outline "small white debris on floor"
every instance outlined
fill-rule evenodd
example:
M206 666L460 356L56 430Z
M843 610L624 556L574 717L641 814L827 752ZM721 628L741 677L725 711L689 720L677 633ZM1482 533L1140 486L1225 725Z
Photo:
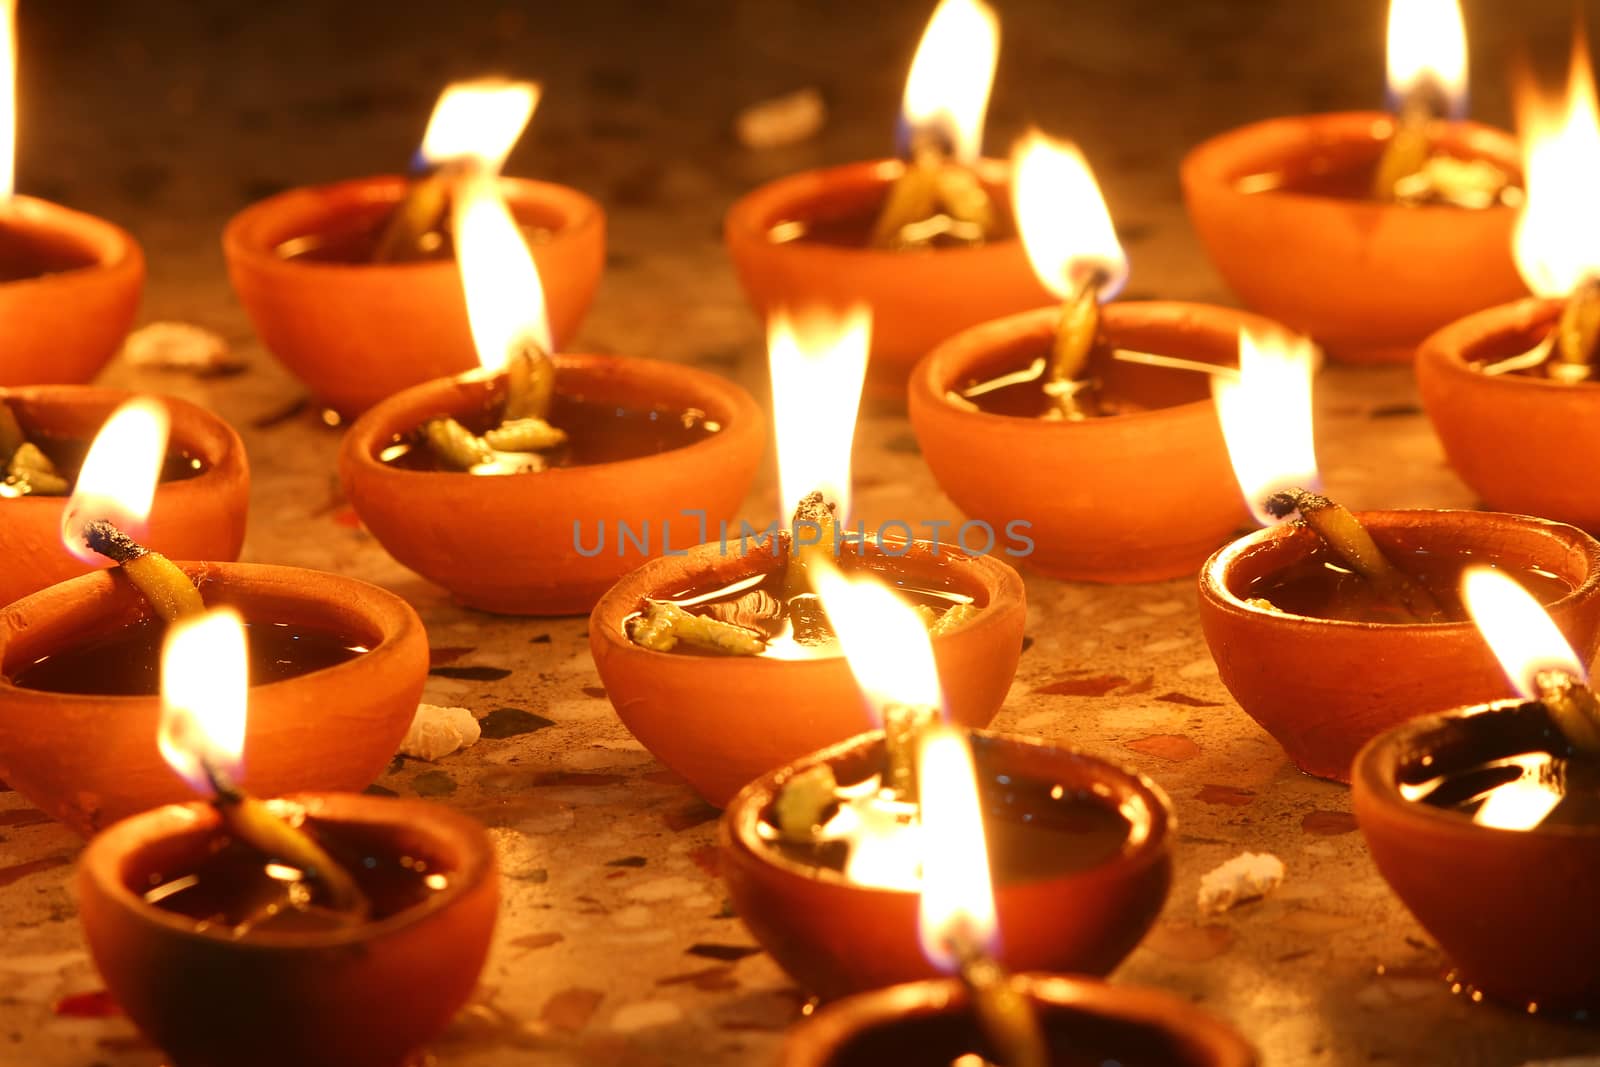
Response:
M124 352L129 362L138 367L206 373L214 373L242 366L244 361L232 356L227 342L213 331L188 323L165 321L151 323L132 333L125 342Z
M401 755L429 761L433 761L473 744L480 738L481 728L470 710L460 707L448 707L424 703L418 706L417 712L399 749Z
M1245 852L1224 863L1203 876L1198 890L1198 907L1202 914L1221 913L1245 901L1265 896L1278 888L1284 879L1285 871L1284 865L1276 856L1266 853L1253 853Z
M747 148L768 149L799 143L816 135L826 122L826 104L817 88L809 87L750 106L739 113L735 121L735 131L738 141Z

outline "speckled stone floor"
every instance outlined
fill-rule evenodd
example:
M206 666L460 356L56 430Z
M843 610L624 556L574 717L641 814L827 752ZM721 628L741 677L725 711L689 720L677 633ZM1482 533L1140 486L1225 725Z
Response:
M763 390L761 336L720 248L719 218L735 196L758 182L805 167L884 153L906 62L931 3L896 0L590 0L586 4L306 2L254 5L23 0L22 189L118 219L143 241L152 271L142 319L194 321L222 333L250 365L243 375L209 381L112 365L106 383L181 395L219 411L245 435L255 476L246 558L353 574L404 594L425 617L436 659L427 699L469 707L492 727L478 746L437 763L399 762L379 785L462 808L492 826L505 870L503 917L477 1002L430 1054L440 1065L768 1064L803 999L724 907L713 842L714 816L618 724L590 663L582 620L510 621L467 612L387 557L340 498L333 463L338 438L253 337L224 277L217 234L233 210L283 187L398 168L407 159L440 84L493 69L544 79L547 97L508 170L575 184L605 202L612 232L607 278L576 348L698 363ZM1174 799L1180 824L1176 884L1161 922L1114 978L1171 990L1234 1024L1261 1048L1266 1065L1454 1064L1493 1067L1600 1051L1600 1032L1452 996L1439 953L1379 879L1354 828L1346 789L1302 777L1220 686L1198 628L1193 581L1108 589L1028 578L1030 644L998 726L1108 752L1156 778ZM1181 211L1175 168L1184 148L1211 132L1269 114L1374 104L1381 94L1381 1L1131 0L1106 5L1000 0L1006 38L989 144L1003 147L1030 117L1081 142L1098 171L1134 263L1129 296L1230 301L1204 260ZM99 983L82 947L68 884L80 842L9 793L0 796L0 1063L9 1067L151 1067L162 1060L122 1018L92 1011ZM1362 507L1471 505L1418 410L1409 371L1332 369L1321 381L1318 432L1329 491ZM899 414L869 413L860 432L858 506L866 519L954 517ZM1562 48L1571 11L1565 0L1468 1L1480 117L1505 121L1505 58L1524 35L1541 57ZM816 140L767 153L740 149L729 130L739 107L808 84L825 92L832 118ZM1272 898L1211 919L1195 912L1198 876L1243 849L1273 851L1287 864L1287 883ZM770 461L744 511L763 519L777 507Z

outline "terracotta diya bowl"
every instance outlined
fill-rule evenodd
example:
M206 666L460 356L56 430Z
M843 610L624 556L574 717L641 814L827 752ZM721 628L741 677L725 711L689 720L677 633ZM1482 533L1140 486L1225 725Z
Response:
M1438 331L1424 342L1417 354L1416 371L1421 398L1453 468L1484 501L1498 509L1547 517L1600 531L1600 497L1592 488L1594 460L1600 456L1600 382L1567 383L1516 373L1486 375L1477 367L1530 350L1541 341L1559 316L1563 302L1530 299L1473 314Z
M228 223L222 240L232 285L265 346L323 402L351 416L406 387L475 368L478 364L469 329L459 273L453 259L372 265L364 251L407 189L407 178L384 176L287 191L246 208ZM505 177L501 186L513 213L526 232L542 280L551 330L558 347L572 338L591 302L604 265L606 220L598 202L567 186Z
M1035 358L1047 358L1060 315L1056 308L1039 309L973 327L946 341L917 366L910 385L909 413L920 448L941 487L964 513L998 531L1021 519L1035 549L1023 559L1032 568L1055 578L1112 582L1155 581L1191 574L1217 546L1250 521L1226 451L1206 374L1122 362L1111 358L1110 348L1125 348L1236 367L1240 327L1272 332L1274 324L1247 313L1190 303L1112 303L1103 308L1102 331L1109 344L1097 347L1089 368L1106 395L1146 409L1076 422L1058 422L958 408L946 394L1026 368Z
M1352 775L1354 811L1372 854L1386 881L1455 964L1458 979L1493 997L1538 1010L1593 1009L1600 1001L1600 918L1593 905L1593 887L1600 876L1600 824L1543 824L1531 830L1512 830L1477 824L1470 814L1406 798L1408 787L1470 768L1493 756L1546 749L1554 732L1543 706L1512 700L1422 716L1379 735L1359 752Z
M178 398L162 397L161 402L170 415L169 465L177 468L185 457L201 464L198 473L161 482L157 490L143 544L174 559L236 560L245 535L250 480L245 450L236 432L218 416ZM0 550L8 562L0 571L0 605L93 569L69 553L62 544L61 523L67 497L26 496L0 501ZM41 386L0 391L0 401L8 404L31 439L86 447L113 411L134 394L84 386Z
M382 461L380 453L428 419L444 415L469 416L501 402L506 378L442 379L411 388L372 409L351 428L342 447L340 468L344 491L365 525L397 560L450 591L465 605L491 612L530 615L564 615L588 612L606 589L646 555L661 554L669 537L681 548L692 538L697 508L712 522L730 516L747 493L765 447L764 416L749 393L724 378L678 364L609 356L555 355L557 392L628 408L702 412L721 429L686 447L620 461L545 470L536 474L481 477L458 472L399 469ZM634 534L646 530L648 549L620 537L624 523ZM605 536L597 552L591 542Z
M271 627L280 624L358 644L368 650L334 665L251 687L243 787L268 796L298 790L361 790L383 771L413 719L428 665L427 641L420 619L405 601L375 586L331 574L296 568L237 563L183 563L208 605L233 605L249 623ZM191 798L192 792L165 762L156 747L161 699L156 695L108 695L24 687L15 681L23 671L48 656L97 647L148 615L143 599L118 571L79 576L17 601L0 612L0 776L40 809L86 835L138 811Z
M16 196L0 208L0 324L0 386L88 382L117 352L136 314L145 274L144 254L127 231L101 219L32 197Z
M227 837L213 809L205 804L170 805L129 818L96 837L87 847L76 878L79 912L92 956L111 993L142 1033L165 1052L177 1067L272 1067L290 1063L318 1067L400 1067L443 1030L476 987L495 923L499 891L492 847L480 825L448 808L415 801L340 794L292 796L319 834L352 836L376 865L403 857L424 860L447 884L411 907L337 930L253 931L236 939L229 928L197 929L195 919L145 901L145 892L167 872L196 866Z
M1255 1067L1255 1051L1234 1031L1180 999L1158 991L1106 984L1086 978L1039 974L1013 976L1032 1005L1050 1047L1052 1067L1115 1064L1125 1067ZM824 1008L790 1030L778 1062L780 1067L877 1067L890 1063L907 1067L946 1067L972 1054L994 1063L998 1059L976 1024L967 992L957 979L904 984L848 997Z
M1170 885L1170 839L1175 821L1162 790L1143 776L1087 753L1034 740L975 730L971 738L987 826L1001 942L996 958L1010 971L1048 970L1106 975L1138 944L1161 910ZM873 731L811 755L752 782L728 806L719 828L722 870L736 913L778 964L805 989L825 998L941 975L924 956L918 938L919 893L851 884L839 871L795 860L762 839L760 828L782 787L794 774L822 761L833 765L840 783L863 780L882 767L882 733ZM996 855L1004 826L1046 819L1059 795L1126 819L1127 831L1120 850L1086 868L1018 881L1008 881L1007 861ZM1020 782L1047 784L1039 796L1015 785Z
M1310 529L1293 522L1256 532L1216 552L1199 573L1199 610L1203 631L1222 680L1244 710L1265 728L1305 773L1348 782L1355 753L1374 736L1419 714L1513 694L1512 687L1474 624L1469 621L1430 624L1359 622L1272 612L1246 603L1262 584L1305 564L1320 552L1320 541ZM1525 516L1448 510L1402 510L1359 513L1377 544L1402 568L1423 555L1498 566L1520 580L1533 571L1545 572L1571 589L1545 606L1586 664L1600 646L1600 543L1573 527Z
M669 599L779 572L791 558L787 548L752 542L743 555L737 539L712 543L651 562L622 578L595 606L589 625L590 648L603 684L620 720L652 753L710 803L721 808L748 782L805 754L860 733L874 721L843 654L796 659L659 652L634 644L625 632L625 621L644 607L647 598ZM846 569L877 571L887 582L946 589L971 596L980 613L971 621L932 639L949 721L966 726L986 726L1006 698L1020 656L1026 612L1024 587L1015 569L992 557L974 557L912 541L898 557L870 543L857 558L855 545L842 548L841 563Z
M763 315L778 307L869 305L873 316L868 385L898 394L913 364L942 340L969 326L1051 302L1052 298L1036 279L1016 235L968 248L897 251L870 248L865 242L879 208L903 166L896 160L879 160L804 172L762 186L735 203L725 219L724 238L747 297ZM998 206L1009 202L1009 166L1002 161L984 160L978 172ZM802 235L783 240L788 230Z
M1223 133L1194 148L1182 162L1181 178L1189 214L1215 268L1248 307L1314 337L1334 359L1356 362L1407 362L1428 333L1467 314L1526 294L1511 256L1514 210L1506 205L1474 210L1445 205L1402 206L1374 201L1365 194L1369 176L1395 126L1392 116L1375 112L1344 112L1270 119ZM1518 146L1510 134L1470 121L1446 125L1439 150L1462 158L1486 160L1515 175L1521 170Z

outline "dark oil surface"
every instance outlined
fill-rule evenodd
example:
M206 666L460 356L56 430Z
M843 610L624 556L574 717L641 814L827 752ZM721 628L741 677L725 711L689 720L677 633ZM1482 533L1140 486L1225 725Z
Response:
M1039 418L1057 408L1057 401L1045 392L1047 358L1040 355L1024 366L986 378L972 378L958 385L957 392L985 413L1024 418ZM1080 395L1085 406L1099 415L1129 414L1149 409L1137 402L1119 397L1101 385Z
M324 909L312 893L296 892L299 872L279 866L269 869L260 853L220 833L184 856L150 857L145 869L128 871L128 887L161 909L195 920L197 928L236 936L248 931L315 932L336 930L349 925L349 919ZM355 825L326 826L311 818L304 824L319 844L349 873L373 906L369 921L379 921L417 906L448 886L452 871L430 856L398 853L394 842Z
M78 438L64 438L28 431L27 440L41 450L53 463L58 473L68 480L74 482L89 451L91 440ZM199 476L206 468L203 460L184 451L169 449L164 459L160 477L161 482L179 481Z
M291 260L344 265L361 265L371 263L379 240L389 217L388 209L342 220L339 226L327 230L296 236L279 244L276 250L281 257ZM428 236L433 239L425 243L425 253L418 261L448 261L454 259L454 246L448 228ZM528 245L533 246L548 242L554 232L541 226L523 224L519 227Z
M162 622L145 619L105 635L42 658L21 668L10 680L21 688L75 694L148 696L160 693L160 658L166 627ZM368 650L358 642L336 633L287 624L246 622L245 626L249 653L249 679L252 686L292 678L351 660Z
M700 410L643 409L629 408L558 392L553 398L547 421L568 433L567 443L538 453L547 468L576 467L630 460L688 447L718 432L721 428ZM431 450L421 443L419 430L396 440L379 457L386 463L405 470L443 471ZM485 411L480 417L459 419L469 429L480 434L496 425L498 420Z
M0 283L20 281L91 266L95 261L81 250L68 243L46 237L31 229L19 228L0 219Z
M1261 175L1253 175L1241 180L1242 188L1253 189L1259 182L1263 193L1284 193L1353 201L1372 200L1372 188L1386 142L1375 140L1369 143L1347 143L1293 160L1282 170ZM1458 158L1469 163L1474 157L1460 153Z
M692 588L659 598L701 615L708 615L757 631L766 638L766 646L758 657L793 660L840 654L836 638L818 597L808 592L786 600L786 566L780 566L773 571L752 574L724 585ZM869 567L859 562L853 546L843 544L836 559L840 570L848 574L869 569L905 602L941 613L955 605L972 603L974 598L948 585L942 587L932 582L916 583L884 566ZM724 653L680 642L672 650L672 654L718 656ZM751 609L757 601L779 608L778 614L758 614ZM747 545L752 554L768 551L763 545ZM728 552L737 553L740 546L730 538Z
M851 249L869 248L877 219L887 195L886 190L883 195L866 204L857 203L829 212L817 212L779 221L768 232L775 243L799 242ZM996 224L987 241L1005 240L1015 236L1015 227L1009 212L1009 206L1003 196L992 196ZM929 246L935 249L971 247L971 243L941 236L934 239Z
M1315 552L1303 559L1254 580L1239 596L1266 599L1284 612L1313 618L1374 623L1409 623L1418 621L1398 605L1375 594L1369 582L1347 569L1333 552L1319 545ZM1442 554L1419 550L1398 550L1386 544L1383 550L1392 563L1428 589L1439 603L1443 613L1432 622L1460 622L1468 620L1459 592L1461 575L1467 567L1485 565L1506 571L1543 604L1550 604L1572 592L1572 586L1557 575L1533 568L1508 569L1492 556L1473 554Z

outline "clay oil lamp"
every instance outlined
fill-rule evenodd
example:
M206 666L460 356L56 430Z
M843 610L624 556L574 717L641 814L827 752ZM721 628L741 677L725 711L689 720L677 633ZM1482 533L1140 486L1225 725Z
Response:
M1453 963L1461 986L1535 1012L1590 1012L1600 1005L1600 919L1593 905L1593 886L1600 873L1600 709L1582 666L1593 657L1577 655L1534 597L1501 573L1474 570L1466 576L1463 594L1486 639L1503 662L1521 697L1424 715L1381 734L1361 750L1352 773L1354 810L1380 872Z
M252 1067L290 1063L318 1067L402 1067L442 1031L476 986L496 919L498 887L491 844L481 826L448 809L416 801L323 792L262 801L239 787L243 762L255 760L254 730L246 730L246 640L239 616L221 610L175 624L165 647L159 744L180 789L196 791L209 800L165 806L124 820L92 840L77 871L79 909L91 954L112 995L140 1031L179 1067Z
M1212 378L1225 433L1247 501L1264 528L1221 549L1202 567L1199 583L1201 625L1220 676L1241 707L1274 737L1303 772L1347 782L1354 753L1370 738L1416 715L1511 693L1505 678L1465 614L1456 588L1467 565L1495 566L1533 590L1577 648L1591 655L1600 641L1600 543L1572 526L1518 515L1445 510L1400 510L1353 513L1314 492L1317 467L1311 443L1310 360L1303 341L1242 345L1240 379Z
M173 398L131 400L124 392L80 386L39 386L0 391L0 541L5 544L9 562L0 572L0 606L107 562L90 554L75 555L63 548L61 530L66 501L76 481L112 486L138 474L127 469L128 432L154 445L156 459L135 459L133 466L156 478L140 493L149 492L146 517L129 532L165 555L182 559L236 560L243 543L250 479L244 447L231 426L193 404Z
M831 624L816 597L815 568L826 564L876 575L892 584L929 626L951 720L967 726L986 726L1002 703L1016 671L1025 619L1024 586L1014 569L993 555L970 555L949 541L913 541L908 523L889 522L871 531L863 520L850 529L850 452L867 355L869 322L860 308L844 315L776 313L769 323L769 351L784 514L791 516L788 526L720 528L716 540L655 560L622 578L595 606L589 626L590 648L607 694L625 727L708 802L720 807L751 780L804 754L856 735L869 724Z
M0 323L4 323L0 353L0 387L53 383L82 383L92 379L119 348L137 310L145 272L143 253L129 233L105 220L15 192L16 128L16 0L0 0Z
M383 771L414 716L427 668L427 639L416 613L398 597L359 581L297 568L210 562L174 563L128 536L139 529L162 457L158 426L141 417L117 419L120 428L143 428L141 435L121 438L113 453L130 465L99 480L85 471L60 519L61 541L88 563L118 562L113 569L69 579L0 609L0 776L38 807L84 835L132 813L185 798L157 750L159 655L163 633L172 622L216 604L235 607L248 619L252 691L250 788L272 795L302 789L361 789Z
M758 311L769 316L777 309L812 305L842 307L861 301L870 307L874 324L870 379L876 392L899 397L912 365L941 341L968 326L1047 303L1049 295L1034 279L1006 208L1007 167L1000 161L982 158L982 134L999 45L999 20L983 0L941 0L919 45L907 81L899 129L901 158L857 163L794 174L761 187L735 203L725 221L725 240L743 287Z
M1459 9L1454 0L1390 0L1388 42L1389 89L1397 113L1345 112L1268 119L1221 134L1193 149L1182 163L1181 178L1190 217L1215 268L1248 307L1316 339L1336 361L1408 362L1425 336L1463 315L1517 298L1524 292L1510 254L1515 205L1521 197L1517 146L1509 134L1459 118L1466 102L1466 40Z
M586 612L616 579L644 559L671 549L672 525L678 525L680 551L692 517L726 519L744 498L760 460L764 437L761 413L748 393L725 379L676 364L610 356L550 354L552 347L541 298L540 276L491 175L481 173L456 183L453 229L481 370L412 387L372 408L350 429L339 462L344 490L364 524L395 558L473 608L506 614L559 615Z
M1600 333L1600 229L1591 206L1594 179L1600 175L1600 128L1588 52L1581 40L1574 47L1566 105L1553 107L1526 84L1518 92L1528 193L1516 230L1515 257L1529 288L1540 297L1479 312L1440 330L1420 347L1416 368L1421 397L1453 468L1491 507L1557 519L1600 531L1600 500L1591 489L1593 459L1600 455L1600 377L1596 377L1596 338Z
M1117 582L1163 580L1188 574L1248 519L1232 476L1205 373L1232 373L1239 331L1273 329L1265 319L1228 309L1169 302L1108 303L1128 277L1128 264L1087 164L1076 148L1034 134L1019 144L1014 163L1015 211L1029 255L1042 282L1063 301L1060 309L1042 308L973 327L949 339L918 364L910 384L909 413L921 450L942 488L964 512L996 529L1014 522L1034 545L1026 565L1056 578Z
M539 94L531 83L482 80L455 84L444 90L418 153L425 170L417 177L383 176L291 190L247 207L230 221L222 238L232 284L265 346L322 401L350 416L407 387L465 371L477 365L446 222L456 186L467 170L498 169L529 119ZM574 335L592 299L604 263L604 211L591 197L565 186L519 178L501 178L501 189L543 275L552 334L562 344Z
M969 733L979 798L983 839L973 855L922 823L924 815L945 810L962 785L915 763L920 739L957 728L940 724L940 691L929 640L914 613L879 582L831 573L822 594L882 729L800 758L750 784L729 804L721 824L722 869L735 911L760 943L802 987L824 998L940 975L976 951L1007 970L1056 970L1099 975L1109 972L1137 944L1162 907L1170 882L1170 809L1159 788L1135 773L1076 750L981 731ZM919 932L919 899L932 884L928 864L938 859L941 879L954 868L975 874L985 886L993 869L992 912L956 946L942 935L929 947Z

